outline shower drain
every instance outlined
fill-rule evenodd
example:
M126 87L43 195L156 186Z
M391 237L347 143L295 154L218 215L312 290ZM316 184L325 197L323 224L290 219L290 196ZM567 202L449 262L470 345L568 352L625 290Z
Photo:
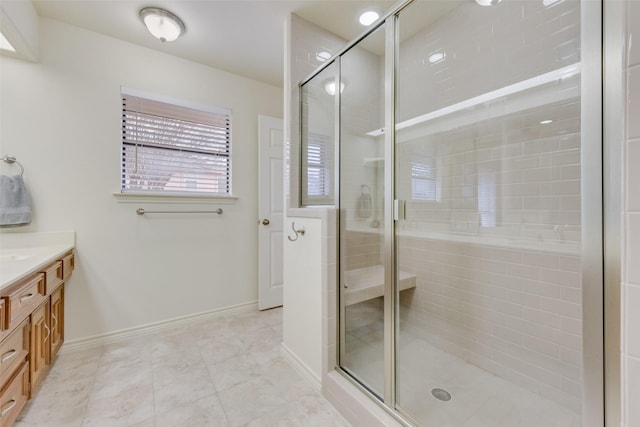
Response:
M431 394L437 399L441 401L448 401L452 398L451 394L447 391L443 389L439 388L434 388L431 390Z

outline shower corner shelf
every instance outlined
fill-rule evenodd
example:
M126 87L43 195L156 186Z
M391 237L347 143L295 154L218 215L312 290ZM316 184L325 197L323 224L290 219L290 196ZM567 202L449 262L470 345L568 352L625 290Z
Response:
M361 268L345 271L345 278L346 287L345 291L346 305L350 305L379 297L384 295L384 267L381 265ZM416 287L416 275L399 270L398 275L398 287L400 291Z

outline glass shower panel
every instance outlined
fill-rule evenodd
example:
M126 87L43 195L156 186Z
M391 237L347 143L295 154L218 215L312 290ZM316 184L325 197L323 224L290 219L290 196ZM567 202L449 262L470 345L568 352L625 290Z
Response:
M384 388L384 265L383 261L384 227L384 184L383 137L380 133L384 120L384 27L375 31L341 57L341 81L344 86L341 93L340 128L340 241L341 310L343 310L341 338L341 366L381 399Z
M397 341L397 408L421 425L480 426L576 426L581 425L582 380L581 291L581 146L580 3L576 1L508 0L483 8L475 2L441 2L450 6L438 19L422 19L411 5L399 15L399 62L397 68L396 156L395 197L405 202L405 216L395 223L399 329Z
M334 194L335 122L335 98L327 92L326 86L335 80L337 66L333 63L300 88L301 131L301 206L320 205L329 205L334 203Z

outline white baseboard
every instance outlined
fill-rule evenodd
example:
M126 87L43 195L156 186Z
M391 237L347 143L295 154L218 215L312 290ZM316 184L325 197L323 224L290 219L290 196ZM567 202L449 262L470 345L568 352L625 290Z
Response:
M304 377L319 391L321 391L321 379L294 353L283 343L281 343L281 352L284 358L291 364L294 369Z
M258 310L258 304L255 300L254 302L240 304L236 305L188 315L120 330L108 333L72 340L66 341L61 348L60 353L72 352L101 346L107 344L121 341L130 338L138 336L145 335L174 327L191 323L197 320L219 317Z

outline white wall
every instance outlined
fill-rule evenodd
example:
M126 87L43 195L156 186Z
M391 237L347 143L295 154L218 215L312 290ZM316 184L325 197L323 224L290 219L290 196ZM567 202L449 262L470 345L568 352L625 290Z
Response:
M322 374L322 349L321 344L322 332L321 323L322 315L321 308L322 292L322 225L318 218L292 218L297 229L305 228L305 234L292 243L285 238L284 251L285 266L284 277L285 291L283 297L283 301L285 309L283 329L283 344L289 352L296 356L318 386L321 382ZM295 237L287 221L285 224L285 236L290 235Z
M640 257L640 125L640 45L637 40L640 35L640 1L630 0L626 3L627 32L626 36L627 46L626 58L627 94L625 168L623 199L623 225L622 236L626 236L623 246L622 279L623 279L622 302L623 319L622 324L622 367L623 425L631 427L640 425L640 352L640 265L638 261Z
M284 236L291 235L291 223L295 222L296 228L305 226L307 233L294 243L284 239L284 291L283 344L298 367L318 385L328 370L335 366L335 359L328 360L326 347L331 345L335 353L335 341L325 329L329 323L335 325L335 283L330 283L329 277L336 272L335 251L335 237L331 229L335 229L335 213L324 208L296 209L298 201L296 180L298 164L298 96L297 83L308 75L322 63L316 60L316 53L322 51L335 52L344 46L345 41L294 15L290 15L285 27L285 128L286 159ZM328 303L334 311L327 311ZM288 170L294 171L289 178Z
M280 116L282 111L282 93L281 89L44 18L40 28L41 62L35 64L0 56L1 78L1 153L15 156L25 166L25 180L31 192L34 213L32 225L10 232L31 231L75 230L77 234L77 267L66 291L67 340L73 340L200 312L255 302L257 298L257 158L258 114ZM238 197L237 203L226 205L181 205L120 203L113 195L120 189L120 85L202 104L226 107L233 110L232 171L233 195ZM224 215L198 215L136 216L135 209L139 208L206 209L223 207Z

